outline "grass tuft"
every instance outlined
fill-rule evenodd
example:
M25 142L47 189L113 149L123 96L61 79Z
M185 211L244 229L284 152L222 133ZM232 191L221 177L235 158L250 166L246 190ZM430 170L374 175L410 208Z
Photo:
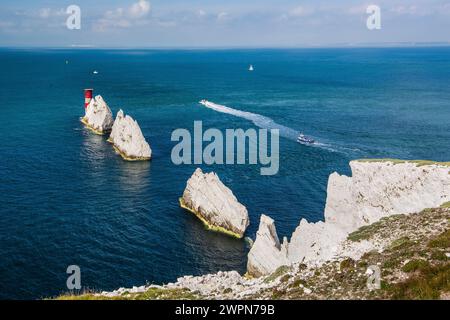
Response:
M269 283L273 281L287 273L290 269L290 267L288 266L280 266L279 268L265 279L264 278L264 283Z

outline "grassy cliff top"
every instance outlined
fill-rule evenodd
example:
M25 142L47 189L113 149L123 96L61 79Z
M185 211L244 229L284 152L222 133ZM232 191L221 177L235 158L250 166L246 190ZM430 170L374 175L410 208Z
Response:
M410 163L416 164L416 165L420 167L420 166L433 165L446 166L450 167L450 162L441 162L429 160L408 160L394 159L387 158L383 159L360 159L355 161L360 162L365 162L369 163L376 162L391 162L395 164Z

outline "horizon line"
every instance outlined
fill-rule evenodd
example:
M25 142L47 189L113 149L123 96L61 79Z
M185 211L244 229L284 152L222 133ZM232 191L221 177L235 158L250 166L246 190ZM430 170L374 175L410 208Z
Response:
M267 45L245 46L238 45L204 46L97 46L86 44L75 44L63 46L57 45L54 46L50 45L0 45L0 49L45 49L60 50L64 49L85 50L128 50L132 49L145 50L212 50L255 49L316 49L359 48L403 48L426 47L450 47L450 41L437 41L435 42L391 42L369 43L346 43L324 44L298 45Z

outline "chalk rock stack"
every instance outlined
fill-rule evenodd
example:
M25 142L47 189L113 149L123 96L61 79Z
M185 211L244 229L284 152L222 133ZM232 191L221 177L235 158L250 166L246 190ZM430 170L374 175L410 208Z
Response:
M109 107L100 95L99 95L92 99L86 108L85 115L81 120L89 129L98 134L102 135L110 132L112 128L114 120L113 119L113 115Z
M363 226L371 224L387 216L398 214L407 214L419 212L425 209L438 207L450 201L450 163L441 163L426 161L372 160L368 161L351 161L352 177L347 177L334 173L329 177L325 215L325 222L310 223L303 219L292 235L290 243L286 240L280 246L273 221L262 215L260 226L256 240L248 255L248 263L247 267L249 274L256 276L266 275L271 273L281 266L296 263L304 263L310 265L319 265L337 256L348 256L342 245L349 234Z
M150 146L145 139L137 122L133 118L128 115L125 116L123 111L121 109L118 113L113 125L110 137L108 141L112 143L115 149L124 159L129 161L150 160L152 153Z
M203 173L201 169L197 169L187 183L186 188L180 201L180 205L193 213L210 229L228 234L238 238L242 238L249 224L249 217L246 207L239 203L232 191L223 184L215 173Z
M261 215L259 228L256 236L256 240L251 249L248 256L252 263L248 265L248 273L254 276L260 276L268 274L280 266L289 264L287 248L288 243L286 238L283 239L283 243L281 245L280 243L275 226L274 220L265 215Z

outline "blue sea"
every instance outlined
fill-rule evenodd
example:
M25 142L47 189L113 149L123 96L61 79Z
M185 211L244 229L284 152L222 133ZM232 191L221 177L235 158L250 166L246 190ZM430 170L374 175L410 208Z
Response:
M302 132L318 141L316 146L300 145L290 134L282 134L280 141L280 170L276 176L261 176L259 165L201 165L205 171L214 171L248 209L251 221L247 236L254 239L262 213L274 217L280 237L290 235L303 217L313 222L323 219L327 181L330 173L350 174L348 162L355 158L384 158L450 160L450 47L425 48L279 49L241 50L128 50L0 49L0 299L38 299L66 292L67 266L79 265L83 289L107 290L149 283L166 283L186 274L197 275L225 270L245 271L248 248L246 242L208 231L193 215L179 208L178 200L196 165L173 165L170 152L176 143L171 141L171 132L179 127L193 130L194 120L202 120L204 129L263 128L273 121L292 132ZM104 137L95 135L83 128L78 119L84 114L83 89L91 87L102 95L115 114L121 107L138 121L153 150L153 161L131 163L121 160ZM254 116L241 117L239 112L223 113L203 107L197 103L203 98L236 110L248 112ZM254 64L255 72L247 71L250 64Z

